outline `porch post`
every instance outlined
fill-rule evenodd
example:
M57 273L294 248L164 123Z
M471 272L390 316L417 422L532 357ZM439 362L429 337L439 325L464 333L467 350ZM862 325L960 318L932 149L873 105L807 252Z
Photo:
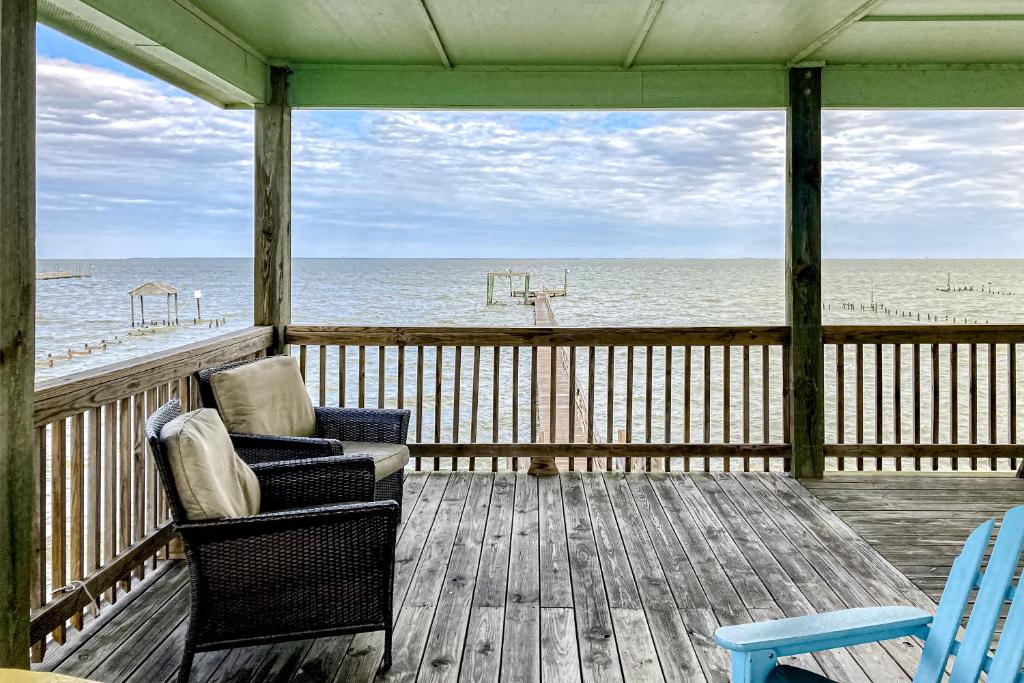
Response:
M35 0L0 0L0 263L4 264L0 272L0 667L29 668L29 599L31 575L31 514L33 506L33 417L35 316Z
M288 69L275 67L270 71L271 93L269 104L256 106L255 120L254 324L258 326L272 326L275 332L273 346L267 353L278 354L284 353L284 327L290 322L291 310L291 110L287 100Z
M791 393L789 402L793 473L799 478L820 478L824 471L824 415L823 382L824 368L821 313L821 68L791 68L789 74L789 93L787 115L786 261L786 319L792 336L789 368Z

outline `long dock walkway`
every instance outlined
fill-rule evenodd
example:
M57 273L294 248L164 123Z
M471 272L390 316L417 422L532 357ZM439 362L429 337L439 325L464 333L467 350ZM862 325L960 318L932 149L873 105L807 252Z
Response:
M538 347L537 352L537 390L536 394L538 422L537 442L542 443L557 443L586 442L588 438L587 429L587 399L579 389L570 390L570 377L571 359L569 350L563 347L557 348L553 355L551 347ZM541 327L553 327L557 324L549 296L545 293L538 293L533 301L535 309L535 325ZM530 472L545 473L553 460L561 472L571 467L568 458L534 458Z

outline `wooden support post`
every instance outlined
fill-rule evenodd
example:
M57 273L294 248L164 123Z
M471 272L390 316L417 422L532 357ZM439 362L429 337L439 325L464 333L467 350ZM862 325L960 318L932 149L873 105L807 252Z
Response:
M33 415L35 320L35 60L36 0L0 0L0 263L4 264L0 272L0 667L29 668L29 622L32 549L33 473L34 438Z
M255 123L255 220L254 269L254 324L258 326L272 326L275 332L273 344L268 353L277 355L285 352L284 333L291 316L291 110L287 100L288 68L271 68L271 96L268 104L256 106Z
M788 370L792 395L789 402L793 473L800 478L821 478L824 471L824 411L823 388L824 366L821 318L821 68L792 68L789 74L789 104L787 109L786 282L786 318L791 331L791 347Z

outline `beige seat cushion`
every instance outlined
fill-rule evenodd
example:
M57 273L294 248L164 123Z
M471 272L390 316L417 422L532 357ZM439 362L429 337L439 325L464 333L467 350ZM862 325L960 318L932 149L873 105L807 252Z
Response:
M260 487L256 475L235 453L228 433L217 412L211 409L202 409L182 415L167 423L161 431L160 438L166 454L177 492L189 521L239 517L258 514L260 502Z
M312 402L304 384L296 360L285 355L261 360L214 374L211 380L211 388L223 421L229 432L265 435L309 437L315 436L316 420Z
M410 452L407 445L387 443L342 441L344 455L368 454L373 456L375 464L375 479L379 480L399 470L403 469L410 459Z

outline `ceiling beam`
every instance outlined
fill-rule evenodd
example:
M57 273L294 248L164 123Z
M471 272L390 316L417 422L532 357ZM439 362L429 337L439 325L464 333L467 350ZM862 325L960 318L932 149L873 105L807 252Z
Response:
M932 15L871 15L863 17L861 21L870 22L1001 22L1024 21L1024 14L1019 13L1015 14L956 14L944 15L940 14Z
M863 18L885 0L866 0L854 10L828 29L810 44L791 57L790 63L794 65L799 64L811 56L826 44L830 42L847 28Z
M830 108L921 108L954 109L1024 108L1024 65L881 65L829 66L824 69L822 91L823 106Z
M777 108L785 106L786 70L780 67L769 68L724 66L671 69L530 69L502 67L484 68L395 67L361 68L342 65L293 64L289 84L289 102L295 108L543 109L619 109L642 108L712 109Z
M623 62L622 66L627 69L632 67L636 57L652 27L664 3L664 0L651 0L637 33Z
M444 67L449 69L452 68L452 63L447 51L441 38L434 20L426 4L426 0L418 0L418 4L421 10L421 14L434 46Z
M38 0L39 21L127 63L222 107L246 107L266 102L268 96L269 70L266 60L219 24L208 21L206 16L187 3L176 0L148 0L144 2L125 2L121 0Z

